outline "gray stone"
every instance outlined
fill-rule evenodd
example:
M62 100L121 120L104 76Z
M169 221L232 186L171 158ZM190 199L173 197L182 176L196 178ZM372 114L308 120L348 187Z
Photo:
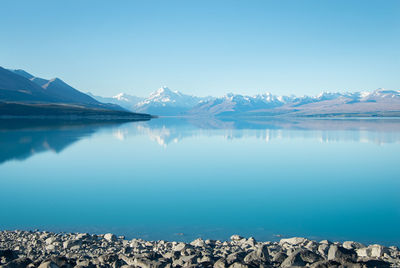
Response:
M347 241L343 242L342 246L347 249L357 249L365 247L366 246L362 244L357 242L351 241Z
M242 262L246 256L246 253L244 252L235 252L233 253L228 255L226 259L227 264L229 264L229 265L235 262Z
M243 237L239 235L233 235L229 238L233 241L238 241L242 239L243 239Z
M173 246L172 249L174 251L182 251L186 249L187 249L187 245L184 243L178 243L178 244Z
M291 255L290 255L284 260L280 266L280 267L284 268L289 267L303 267L307 264L306 263L301 257L299 253L300 252L296 252Z
M245 264L238 262L236 262L232 264L228 267L231 268L249 268L249 266Z
M281 245L282 245L286 243L292 245L298 245L303 243L309 240L306 239L301 237L292 237L294 238L281 239L279 243Z
M288 256L283 252L278 252L272 259L273 262L278 263L282 263Z
M331 260L323 260L314 263L310 265L310 268L338 268L341 264L335 261Z
M0 266L2 268L25 268L32 263L31 259L24 257L23 257L11 261L4 265Z
M370 257L382 257L384 253L389 253L389 249L381 245L374 244L367 247L370 249Z
M195 240L190 243L190 245L197 247L204 247L206 245L203 239L199 238Z
M223 268L227 267L226 260L223 258L221 258L215 262L213 266L215 268Z
M328 253L330 246L329 244L320 244L318 247L318 251L320 254L322 256L326 258L327 258Z
M71 249L73 247L80 246L82 242L79 240L68 240L64 242L63 243L63 248L66 249Z
M340 246L336 245L331 245L328 252L328 260L334 260L342 263L343 262L356 262L357 258L357 255L355 251L354 250L346 249Z
M104 235L104 239L108 241L109 242L113 242L117 240L117 239L115 235L111 233L108 233Z
M59 268L59 266L55 263L51 261L44 261L46 262L42 262L39 266L38 268Z

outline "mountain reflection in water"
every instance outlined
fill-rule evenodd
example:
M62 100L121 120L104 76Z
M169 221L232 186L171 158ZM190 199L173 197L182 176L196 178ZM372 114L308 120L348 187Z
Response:
M368 142L377 144L396 143L400 141L400 119L288 119L284 118L274 119L245 119L237 120L227 119L223 120L219 119L177 118L160 118L142 122L85 121L67 120L63 121L51 120L0 120L0 164L10 160L24 160L38 153L48 151L59 153L69 146L78 141L89 137L100 130L111 131L114 137L120 140L131 138L137 135L146 135L152 140L165 147L169 144L179 142L186 138L202 135L207 136L222 136L228 139L238 139L248 137L255 137L268 142L274 139L291 138L315 139L321 142L351 141L356 142Z

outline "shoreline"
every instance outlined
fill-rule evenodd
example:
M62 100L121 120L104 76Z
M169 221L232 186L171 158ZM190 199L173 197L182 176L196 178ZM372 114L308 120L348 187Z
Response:
M315 241L300 237L286 238L279 241L257 241L253 238L244 238L238 235L232 235L229 241L209 240L197 239L191 242L148 241L141 239L126 240L124 236L117 236L113 234L57 233L42 231L17 231L0 231L0 268L23 267L57 268L68 267L192 267L213 267L218 268L231 267L235 268L258 267L382 267L400 267L400 249L395 246L388 247L376 244L366 245L354 241L336 242L331 242L327 240Z

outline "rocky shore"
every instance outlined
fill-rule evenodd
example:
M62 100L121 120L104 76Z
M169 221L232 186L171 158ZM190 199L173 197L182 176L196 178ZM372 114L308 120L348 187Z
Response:
M61 233L22 231L1 231L0 236L0 268L36 267L42 268L93 267L213 267L218 268L231 267L235 268L258 267L388 267L400 267L400 251L396 246L387 247L380 245L364 245L358 242L348 241L341 243L324 240L319 242L298 237L282 239L278 242L259 242L252 238L243 238L234 234L229 241L195 239L191 243L159 241L147 241L140 239L128 240L121 236L117 238L114 234L97 235L82 233Z

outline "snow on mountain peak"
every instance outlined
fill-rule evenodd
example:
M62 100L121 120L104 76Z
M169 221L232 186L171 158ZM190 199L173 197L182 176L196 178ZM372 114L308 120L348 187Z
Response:
M116 99L120 101L129 101L129 100L126 95L125 93L120 93L116 95L112 97L112 98Z

